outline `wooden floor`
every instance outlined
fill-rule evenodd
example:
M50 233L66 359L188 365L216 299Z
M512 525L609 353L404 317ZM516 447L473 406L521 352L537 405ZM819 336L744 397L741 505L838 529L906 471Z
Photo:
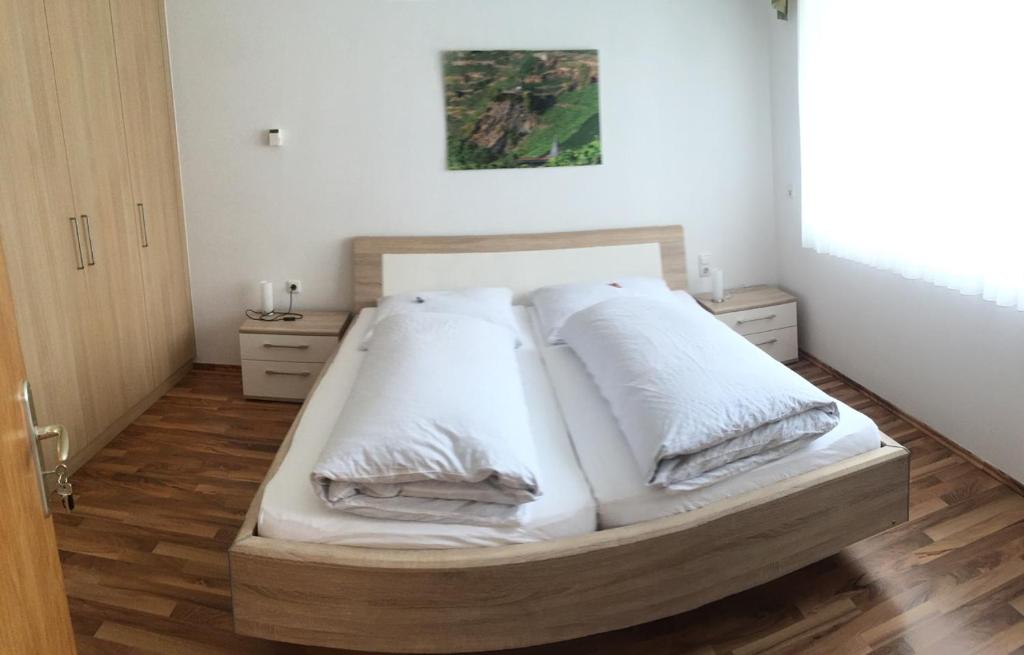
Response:
M832 395L865 412L912 451L911 521L772 583L679 616L630 629L518 653L580 655L584 654L865 653L911 654L1024 653L1024 498L825 370L807 361L792 367ZM294 405L242 400L237 370L196 370L76 474L77 512L55 516L73 621L81 654L177 653L186 654L332 653L239 637L232 630L226 550L249 502L298 408Z

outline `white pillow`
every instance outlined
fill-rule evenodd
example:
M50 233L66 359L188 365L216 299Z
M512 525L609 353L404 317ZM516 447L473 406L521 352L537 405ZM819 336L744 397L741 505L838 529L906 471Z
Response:
M481 319L509 329L515 336L517 348L522 343L517 323L512 310L513 291L508 288L470 288L457 290L412 292L383 297L378 302L374 326L390 316L408 313L443 313L464 315ZM372 326L364 336L360 346L360 350L367 350L372 340L374 330Z
M565 343L558 332L566 321L577 312L604 301L619 297L630 296L641 296L655 298L672 298L672 293L663 279L651 277L620 277L606 282L574 283L549 286L534 290L530 297L540 323L541 335L548 344L555 345Z

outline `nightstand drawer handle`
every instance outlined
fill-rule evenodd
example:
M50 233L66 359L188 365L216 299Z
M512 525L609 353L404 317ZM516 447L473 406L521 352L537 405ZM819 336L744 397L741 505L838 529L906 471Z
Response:
M761 347L767 346L778 342L778 338L774 338L772 339L755 343L754 345Z
M269 370L265 370L265 374L270 375L281 375L303 377L309 377L312 373L308 371L294 372L273 370L267 369Z
M776 314L771 314L756 318L737 320L736 323L738 325L754 322L766 320L770 320L776 318Z
M282 344L278 344L264 343L263 346L265 348L278 348L295 349L304 350L311 347L307 344L290 345Z

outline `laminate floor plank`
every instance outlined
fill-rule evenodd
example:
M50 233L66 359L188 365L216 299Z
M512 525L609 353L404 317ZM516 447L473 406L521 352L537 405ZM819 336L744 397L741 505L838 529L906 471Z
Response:
M899 655L1024 654L1024 497L943 444L942 438L835 373L808 359L790 367L825 391L864 412L911 452L911 521L852 545L837 555L766 584L686 613L640 626L563 643L510 651L516 655L742 655L746 654ZM243 398L238 368L200 366L81 468L74 479L79 509L72 515L58 509L54 517L80 655L205 654L230 655L324 655L341 652L239 637L232 629L227 549L299 406Z

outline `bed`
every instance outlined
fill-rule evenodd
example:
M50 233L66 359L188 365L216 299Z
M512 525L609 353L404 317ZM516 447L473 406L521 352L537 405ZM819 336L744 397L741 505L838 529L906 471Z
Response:
M555 642L633 625L680 613L773 579L835 553L850 544L908 519L908 453L886 435L877 435L877 447L780 480L769 477L722 500L693 501L690 511L592 532L580 529L574 534L545 534L546 539L494 546L487 540L445 549L443 535L436 549L383 548L373 541L346 545L344 533L328 544L296 540L305 518L270 515L279 490L272 488L277 472L286 465L302 470L300 451L311 449L295 428L322 411L320 399L347 383L329 378L329 363L284 442L229 551L235 630L242 634L295 643L369 651L437 653L503 649ZM353 240L354 301L357 309L369 308L384 294L465 286L510 286L518 295L545 284L591 280L610 275L661 275L673 289L686 289L683 230L678 226L563 233L467 237L368 237Z

